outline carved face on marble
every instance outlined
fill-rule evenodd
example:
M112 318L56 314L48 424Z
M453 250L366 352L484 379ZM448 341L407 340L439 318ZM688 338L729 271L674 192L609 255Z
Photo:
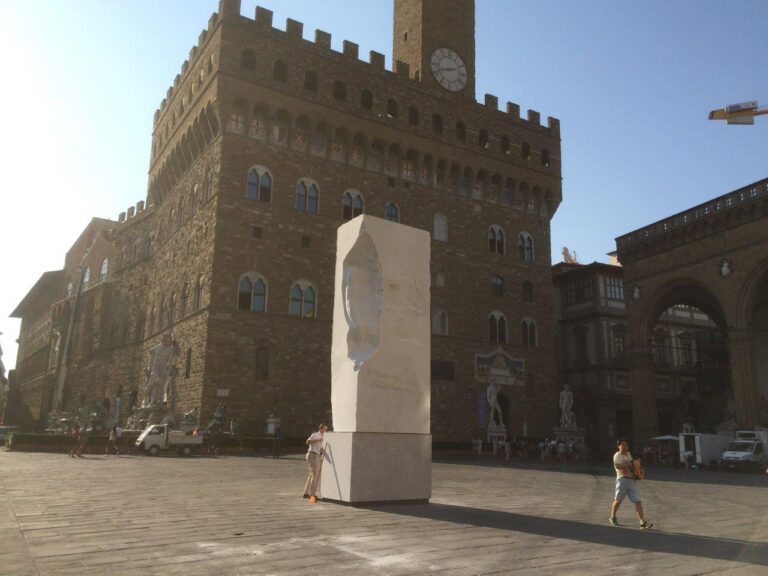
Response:
M345 318L349 327L347 341L349 358L354 362L355 370L359 370L365 361L373 355L379 345L382 293L382 274L377 250L369 235L363 231L344 261L343 276L343 301Z

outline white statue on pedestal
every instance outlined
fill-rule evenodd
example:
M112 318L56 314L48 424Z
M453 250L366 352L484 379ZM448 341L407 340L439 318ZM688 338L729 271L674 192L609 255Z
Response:
M148 365L146 371L148 377L148 381L145 390L144 406L151 406L157 404L161 404L166 399L166 384L171 372L171 368L178 354L179 349L177 344L174 342L169 334L164 334L160 343L149 349L150 356Z
M561 411L560 424L560 428L576 428L575 415L573 411L573 395L569 388L570 387L566 384L560 394L559 401L559 407Z
M488 385L486 392L487 399L490 411L489 414L489 427L497 425L496 419L494 414L498 414L498 426L503 427L505 426L503 421L502 410L498 400L498 393L500 388L495 381L491 380Z

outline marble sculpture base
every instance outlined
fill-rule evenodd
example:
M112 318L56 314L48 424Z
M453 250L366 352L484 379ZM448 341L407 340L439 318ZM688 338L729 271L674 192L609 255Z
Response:
M320 493L323 500L356 505L392 502L428 502L431 495L431 455L432 437L428 434L349 432L329 432L325 434L324 444L326 456L322 467Z

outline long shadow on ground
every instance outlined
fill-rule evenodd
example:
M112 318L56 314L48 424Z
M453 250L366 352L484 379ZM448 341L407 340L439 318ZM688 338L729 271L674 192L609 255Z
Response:
M674 554L768 566L768 544L729 539L665 532L654 530L642 531L635 527L629 528L605 526L576 521L540 517L510 512L481 509L445 504L430 503L425 505L406 505L366 506L366 508L411 517L526 533L583 542L652 552Z
M768 487L768 476L763 471L757 472L730 471L706 469L702 470L687 470L680 468L674 468L654 466L649 466L645 468L647 479L662 482L694 483L752 487ZM433 459L434 463L500 468L546 471L568 474L588 474L594 476L613 477L614 473L609 463L604 465L596 463L542 463L535 461L514 461L508 464L499 459L483 458L479 459L450 457L439 455Z

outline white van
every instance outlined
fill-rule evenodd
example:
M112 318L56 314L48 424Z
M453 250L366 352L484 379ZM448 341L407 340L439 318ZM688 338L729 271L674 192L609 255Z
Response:
M768 462L768 453L766 449L768 446L768 431L737 431L735 440L731 442L723 454L723 465L732 469L756 469L765 467Z

